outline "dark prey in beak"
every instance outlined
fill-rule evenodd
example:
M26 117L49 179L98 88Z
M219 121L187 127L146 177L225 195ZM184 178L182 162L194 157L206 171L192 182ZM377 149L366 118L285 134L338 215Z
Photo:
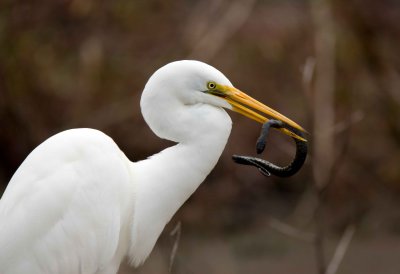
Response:
M245 165L249 165L257 167L262 174L266 176L274 175L280 177L289 177L293 175L298 172L303 165L306 159L308 149L307 142L295 138L291 138L295 141L296 147L296 153L294 158L292 162L287 166L281 167L270 162L259 158L248 156L243 156L233 155L232 158L236 163ZM258 154L261 154L264 150L266 146L266 138L268 134L271 127L276 128L285 128L293 132L300 137L304 138L304 134L300 131L288 125L281 121L271 119L267 122L263 124L261 132L256 144L256 150Z

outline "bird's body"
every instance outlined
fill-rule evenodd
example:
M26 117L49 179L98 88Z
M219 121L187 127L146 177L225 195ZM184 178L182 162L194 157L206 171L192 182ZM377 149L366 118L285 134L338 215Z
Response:
M231 128L231 119L223 108L232 108L232 102L221 96L218 89L234 89L228 79L220 72L208 65L194 61L182 61L171 63L158 70L150 79L144 90L141 101L142 112L147 123L159 137L171 140L178 143L143 161L131 162L110 137L94 129L73 129L62 132L50 138L36 148L21 165L12 178L0 202L0 274L70 274L74 273L89 274L111 274L116 273L122 260L126 257L136 266L141 264L148 256L165 225L179 208L196 189L216 164L227 142ZM237 111L244 114L242 109Z

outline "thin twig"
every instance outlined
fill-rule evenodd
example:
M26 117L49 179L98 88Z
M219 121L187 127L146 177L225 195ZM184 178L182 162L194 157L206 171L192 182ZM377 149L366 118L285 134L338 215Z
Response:
M323 132L316 132L315 134L322 138L327 135L335 135L347 130L353 126L353 125L358 123L362 121L365 117L365 113L361 110L357 110L350 115L349 119L336 123L335 125L330 128L327 129Z
M315 76L315 72L316 60L314 57L310 56L311 57L307 57L305 62L301 70L302 76L303 89L306 95L306 96L310 98L312 94L312 82Z
M315 237L316 236L312 233L302 231L290 225L279 220L274 218L270 218L268 222L269 227L283 234L299 240L305 241L310 243L314 241Z
M256 0L248 0L246 1L238 0L233 2L225 9L225 13L219 17L220 19L215 22L213 20L213 27L204 35L197 42L189 55L188 59L200 59L204 61L209 61L215 56L218 51L222 49L228 39L234 35L247 20L250 16L256 2Z
M342 261L352 239L354 235L355 231L355 226L351 224L347 227L340 240L333 256L326 270L326 274L335 274L337 271Z
M178 248L181 235L181 223L179 220L178 222L174 229L171 231L170 235L171 237L175 237L174 243L172 248L170 256L169 273L172 273L172 269L176 256L177 250Z
M187 15L187 19L184 25L185 25L182 37L182 41L186 44L192 49L205 34L211 29L215 23L215 19L220 17L220 11L226 9L226 0L216 0L214 1L199 1L193 5L193 7Z

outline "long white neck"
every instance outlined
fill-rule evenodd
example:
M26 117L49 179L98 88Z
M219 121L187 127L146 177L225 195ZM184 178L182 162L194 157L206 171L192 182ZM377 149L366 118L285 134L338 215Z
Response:
M212 109L211 114L204 117L206 126L194 126L196 137L168 148L157 154L145 160L130 165L135 186L135 200L129 256L135 266L139 265L147 258L164 227L178 209L200 185L216 164L225 146L231 130L231 120L223 109L207 106Z

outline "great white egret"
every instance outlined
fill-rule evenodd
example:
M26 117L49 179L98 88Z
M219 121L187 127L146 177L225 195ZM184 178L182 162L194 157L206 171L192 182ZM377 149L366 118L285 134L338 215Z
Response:
M0 201L0 274L65 274L80 273L85 274L116 273L122 260L127 257L135 267L144 262L153 248L164 227L178 209L196 189L214 167L226 144L231 130L231 119L223 108L230 109L262 123L269 120L251 109L257 110L298 130L303 130L299 125L235 88L220 71L202 62L185 60L170 63L157 70L150 78L145 86L140 103L142 113L146 122L157 136L178 143L143 161L131 162L110 137L95 129L71 129L52 136L32 151L14 174ZM298 135L286 129L280 129L285 133L300 139Z

